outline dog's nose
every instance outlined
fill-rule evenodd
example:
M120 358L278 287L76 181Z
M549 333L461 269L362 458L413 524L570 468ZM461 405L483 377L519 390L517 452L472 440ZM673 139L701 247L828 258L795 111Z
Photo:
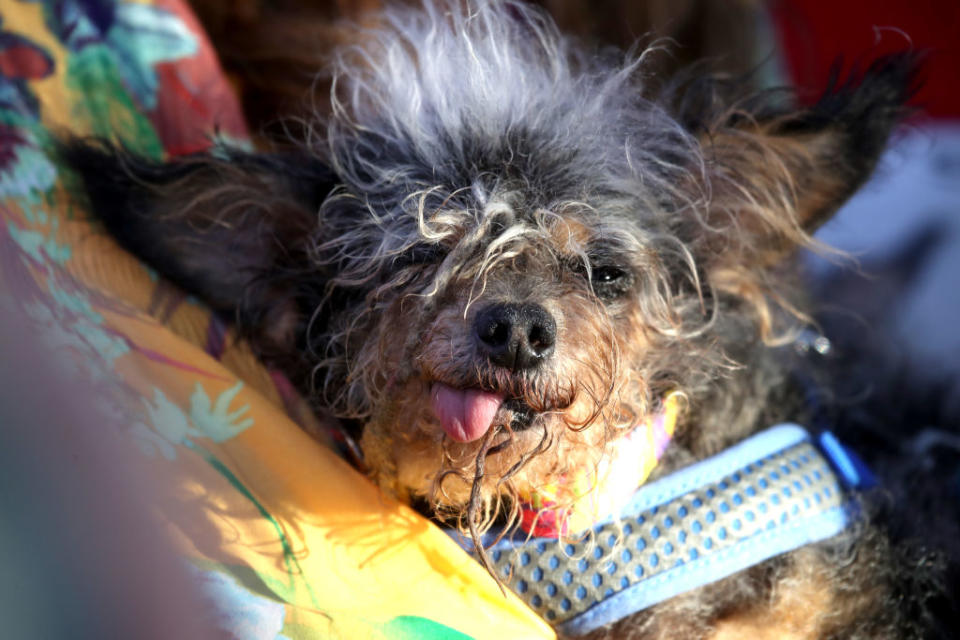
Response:
M484 309L475 317L474 328L480 346L492 363L516 371L538 367L553 351L557 332L556 322L549 312L540 305L529 303L520 304L504 303L492 305Z

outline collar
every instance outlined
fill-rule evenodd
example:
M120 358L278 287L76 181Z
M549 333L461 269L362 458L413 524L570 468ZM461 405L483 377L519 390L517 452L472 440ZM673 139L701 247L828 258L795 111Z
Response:
M592 526L574 539L521 535L500 541L488 550L493 566L509 587L528 605L567 635L581 635L692 589L714 582L772 557L840 533L858 518L856 504L847 497L846 489L868 487L873 480L861 462L827 431L814 440L804 428L791 424L776 425L716 455L641 487L618 514Z

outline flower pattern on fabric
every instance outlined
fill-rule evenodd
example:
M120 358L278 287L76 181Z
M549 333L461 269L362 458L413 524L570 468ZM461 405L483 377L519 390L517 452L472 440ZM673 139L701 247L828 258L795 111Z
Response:
M196 37L177 16L162 8L143 4L90 0L48 0L43 3L45 21L50 31L58 37L71 52L78 53L91 46L103 46L109 51L125 87L135 96L142 108L149 110L155 108L159 83L155 68L158 63L182 59L196 54L198 47Z
M416 616L398 616L386 624L383 629L384 637L394 640L472 640L472 637L432 620Z
M223 443L254 425L253 418L239 419L249 411L249 405L244 405L232 413L228 412L230 405L244 387L241 381L217 396L216 402L212 404L209 396L201 384L197 383L191 397L189 413L173 402L159 388L153 388L153 400L142 399L148 417L161 441L173 445L189 444L191 438L208 438L217 443ZM153 445L159 445L162 454L172 460L175 456L175 450L158 443L154 435L137 428L133 435L140 440L141 449L152 454Z
M0 198L15 197L25 197L34 192L45 192L54 185L56 178L56 169L43 153L39 150L33 137L26 131L0 123Z
M201 571L197 570L201 588L205 595L213 601L210 611L217 628L236 640L290 640L282 634L286 612L283 603L253 593L240 584L233 576L217 571Z
M243 387L243 382L237 384L220 394L212 408L210 399L200 383L196 384L194 392L191 397L190 417L204 435L217 443L221 443L237 435L254 424L253 418L240 419L249 409L249 405L244 405L232 413L228 413L230 405L239 393Z
M39 103L29 86L28 81L45 78L53 72L54 62L51 56L39 46L24 36L0 30L0 198L26 196L35 191L46 191L53 186L56 176L56 170L43 153L38 149L34 136L27 128L36 124L39 117ZM0 28L4 24L0 16Z
M47 77L53 72L54 62L51 56L43 49L25 36L1 30L3 23L0 15L0 111L20 113L35 120L39 113L39 103L28 87L28 81ZM5 147L0 144L0 153Z

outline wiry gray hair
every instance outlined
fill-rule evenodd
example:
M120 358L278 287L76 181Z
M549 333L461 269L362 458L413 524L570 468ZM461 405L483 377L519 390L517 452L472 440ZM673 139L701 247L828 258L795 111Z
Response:
M682 303L702 310L697 268L675 225L702 224L708 196L700 143L644 88L643 61L656 47L628 54L598 51L591 55L559 33L547 16L522 3L482 1L467 6L453 1L427 2L422 10L388 10L378 28L358 31L355 45L340 51L334 69L331 116L312 128L306 145L331 165L344 186L323 204L314 259L338 264L336 285L361 286L391 272L374 298L388 301L387 289L409 288L415 268L406 269L404 257L440 246L446 255L427 294L439 292L447 281L464 277L468 261L494 224L505 231L485 247L485 267L510 254L511 242L536 242L557 214L575 212L609 242L651 264L640 275L649 279L644 301L652 327L687 335L691 327L678 327L681 302L673 297L678 287L665 276L665 260L681 266L696 296ZM345 214L345 210L364 208L367 215ZM343 378L337 374L327 380L339 385Z

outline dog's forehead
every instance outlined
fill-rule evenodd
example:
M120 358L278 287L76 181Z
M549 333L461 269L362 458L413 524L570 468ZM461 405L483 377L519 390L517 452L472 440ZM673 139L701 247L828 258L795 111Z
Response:
M602 203L591 204L582 199L573 198L538 202L533 199L517 198L515 194L505 197L497 196L478 207L477 213L469 222L470 229L484 232L481 237L487 248L505 243L511 244L516 248L526 245L529 250L542 249L551 255L625 254L643 244L644 231L641 216L607 212ZM465 235L470 236L470 230L464 229Z
M590 245L595 237L595 232L582 220L572 217L558 217L550 229L549 239L556 250L567 252L577 252Z

